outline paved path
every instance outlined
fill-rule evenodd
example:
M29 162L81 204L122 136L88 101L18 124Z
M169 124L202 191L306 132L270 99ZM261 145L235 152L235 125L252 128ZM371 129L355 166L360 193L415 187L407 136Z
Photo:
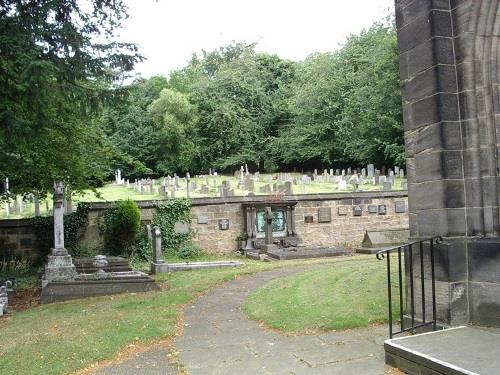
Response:
M293 268L269 271L238 280L227 282L200 298L194 304L186 305L184 334L175 343L179 360L189 375L226 374L230 375L259 374L328 374L380 375L389 373L389 369L384 364L383 342L387 336L387 330L385 326L373 328L327 333L311 336L287 336L264 329L254 322L247 319L241 310L241 306L247 294L273 279L286 276L301 271ZM156 348L124 363L100 370L97 374L102 375L127 374L139 374L154 375L175 374L175 370L168 366L166 349Z

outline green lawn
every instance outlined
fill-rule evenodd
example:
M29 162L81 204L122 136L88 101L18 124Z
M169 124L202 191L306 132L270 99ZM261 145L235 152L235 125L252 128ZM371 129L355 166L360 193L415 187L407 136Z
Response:
M387 320L387 306L385 262L376 261L372 258L356 258L356 261L346 261L333 263L324 268L306 272L273 281L264 286L257 291L249 295L244 305L244 311L250 318L260 321L270 327L289 333L343 329L361 327ZM399 314L399 309L393 313L396 321Z
M322 263L331 263L344 268L347 263L357 264L360 260L365 267L372 263L379 263L372 256L355 258L268 263L244 260L246 266L237 268L192 271L158 275L156 279L170 288L156 293L128 294L94 298L40 306L23 312L9 314L0 320L0 375L26 374L59 374L72 372L96 362L111 358L128 345L133 343L146 344L158 340L172 337L181 319L181 307L193 300L201 293L219 283L242 275L254 273L263 270L285 266L289 267ZM353 311L358 308L353 304ZM379 288L383 290L383 283Z
M108 202L128 199L137 200L160 200L164 198L157 194L140 194L131 187L119 186L112 184L109 184L97 189L99 197L92 191L85 191L82 195L74 196L74 203L83 202ZM303 194L333 193L338 192L348 192L353 190L352 185L348 184L346 190L338 190L336 185L329 182L311 182L303 192L300 185L293 186L293 192L298 195ZM213 182L216 178L218 186L225 180L230 181L236 196L246 196L248 192L237 188L238 179L232 176L220 176L209 178L209 187L213 189ZM34 205L29 202L25 202L25 207L22 214L15 214L11 213L8 218L32 217L34 214ZM270 175L261 175L261 181L255 183L255 194L261 195L264 193L259 193L259 188L270 183L268 180ZM373 191L382 190L381 185L375 186L368 182L360 186L360 190L365 191ZM180 179L180 190L175 193L177 198L187 197L186 187L182 179ZM51 209L52 205L50 202L51 197L48 197L49 201L49 210L47 211L44 200L40 203L41 215L51 215ZM214 191L206 195L191 191L190 198L205 197L215 197ZM196 181L199 189L202 184L206 184L207 178L198 178L192 177L191 182ZM7 219L4 206L0 204L0 219ZM394 190L400 190L402 180L398 178L395 181ZM160 178L156 182L156 188L158 188L160 183ZM299 174L292 175L299 177Z

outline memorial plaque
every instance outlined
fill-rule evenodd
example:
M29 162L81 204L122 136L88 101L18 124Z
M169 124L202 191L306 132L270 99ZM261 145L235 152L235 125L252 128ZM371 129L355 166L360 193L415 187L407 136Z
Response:
M368 205L368 213L372 214L374 213L378 213L378 209L377 205Z
M313 221L313 216L311 215L305 215L304 220L305 223L313 223L314 219Z
M339 206L341 207L338 207L338 215L341 216L346 216L348 214L348 210L347 207L343 206Z
M378 214L381 215L385 215L387 214L387 210L386 205L379 205L378 208Z
M174 225L174 233L179 234L188 234L190 231L190 227L189 223L181 222L176 222Z
M362 216L362 212L363 212L362 206L354 206L353 209L353 216Z
M229 219L220 219L218 222L219 230L228 230L229 228Z
M395 204L395 213L405 213L406 211L406 205L405 201L396 201Z
M200 224L208 224L208 216L206 215L198 215L197 218L197 223Z
M331 208L329 207L322 207L318 208L318 222L321 223L330 223L331 221Z

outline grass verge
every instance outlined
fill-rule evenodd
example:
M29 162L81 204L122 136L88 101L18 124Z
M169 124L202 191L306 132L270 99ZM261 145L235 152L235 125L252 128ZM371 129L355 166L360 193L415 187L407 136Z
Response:
M324 268L313 270L272 281L248 296L244 304L244 311L250 318L259 321L272 328L288 333L299 333L363 327L387 320L386 271L385 262L378 262L371 258L356 258L359 260L333 263ZM399 314L399 310L395 310L394 316L397 321Z
M183 305L192 301L201 293L224 281L243 275L274 268L336 262L336 260L321 260L267 263L245 260L245 267L159 274L156 279L169 287L158 293L126 294L44 305L21 312L15 312L0 320L0 375L64 374L73 372L96 362L112 358L121 350L131 344L147 345L153 342L174 336L177 324L181 318ZM371 257L371 262L377 262Z

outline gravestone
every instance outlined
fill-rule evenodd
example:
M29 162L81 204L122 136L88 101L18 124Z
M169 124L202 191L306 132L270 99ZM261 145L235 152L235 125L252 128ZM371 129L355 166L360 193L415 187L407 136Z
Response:
M229 223L230 225L229 219L219 219L218 224L218 226L219 230L224 231L229 230Z
M305 215L304 218L304 222L307 223L312 223L314 222L314 218L313 215Z
M201 214L197 216L197 224L208 224L208 216L204 214Z
M190 232L190 227L189 223L179 221L174 223L174 233L177 234L189 234Z
M406 211L406 205L404 201L396 201L395 204L395 213L405 213Z
M358 216L362 216L363 209L362 206L361 206L358 205L353 207L353 216L358 217Z
M378 213L378 209L377 205L368 205L368 212L369 214L373 214Z
M348 208L345 206L339 206L337 210L337 214L340 216L346 216L348 213Z
M8 304L8 300L7 287L3 285L1 286L0 287L0 316L2 316L7 312Z
M339 181L338 185L338 189L341 190L346 190L347 188L347 182L348 181L342 180L340 181Z
M318 209L318 223L330 223L331 221L331 208L329 207L321 207L319 208Z
M388 181L383 183L383 191L391 191L392 189L392 183Z
M54 235L54 248L51 249L51 253L48 257L48 261L45 270L44 278L45 282L49 282L53 280L70 280L74 279L76 272L72 259L65 248L64 241L64 227L63 223L64 219L64 209L63 205L64 195L64 186L63 182L58 181L54 182L53 205Z
M260 253L266 253L270 250L274 250L277 249L277 246L273 244L273 227L272 223L273 219L273 213L271 207L265 207L264 214L264 230L265 238L264 243L265 244L261 245Z
M168 271L168 265L163 258L162 245L162 241L160 228L155 226L156 227L151 228L152 246L153 258L150 267L151 269L151 273L155 274Z
M378 205L378 215L385 215L387 214L387 210L386 205Z
M34 213L35 217L41 216L40 215L40 204L37 193L36 195L35 193L33 198L34 208Z

